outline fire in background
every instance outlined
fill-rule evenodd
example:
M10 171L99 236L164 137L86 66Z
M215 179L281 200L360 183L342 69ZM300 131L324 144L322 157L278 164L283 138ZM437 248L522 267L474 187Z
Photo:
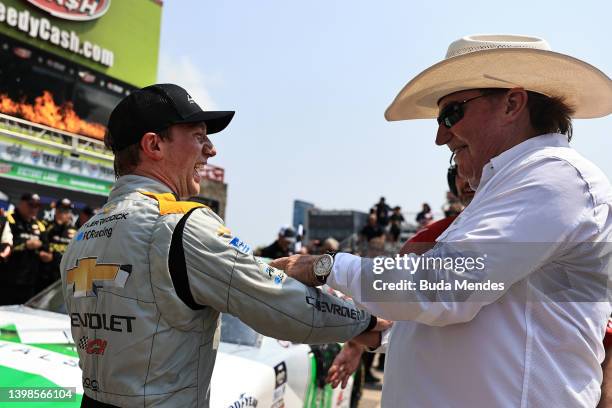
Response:
M36 97L33 104L29 104L23 100L20 102L15 101L6 94L0 94L0 112L10 115L19 117L32 122L46 125L51 127L69 132L91 137L103 141L106 127L98 123L89 122L82 119L78 116L74 110L72 102L66 102L60 105L56 104L51 93L47 91L43 91L43 95Z

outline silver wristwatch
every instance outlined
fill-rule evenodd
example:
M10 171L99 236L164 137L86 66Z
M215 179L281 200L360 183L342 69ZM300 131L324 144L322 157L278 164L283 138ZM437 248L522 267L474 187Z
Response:
M331 272L334 264L334 254L325 254L316 259L313 266L314 275L318 282L322 284L326 283L327 279Z

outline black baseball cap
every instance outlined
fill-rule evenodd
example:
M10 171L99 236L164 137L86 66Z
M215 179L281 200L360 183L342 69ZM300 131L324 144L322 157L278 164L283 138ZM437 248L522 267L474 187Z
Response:
M35 193L24 193L21 197L21 199L22 201L33 202L39 203L40 201L41 200L39 195Z
M64 198L56 202L56 210L61 211L68 211L73 210L74 206L69 198Z
M296 234L295 230L291 227L289 226L285 226L287 227L282 227L279 231L279 235L284 238L288 241L293 242L296 240Z
M234 116L235 111L203 111L184 88L174 84L155 84L136 91L121 100L111 113L108 125L108 130L105 140L107 147L116 152L140 141L142 136L148 132L157 132L176 124L196 123L205 122L207 129L207 133L211 134L219 132L226 128Z

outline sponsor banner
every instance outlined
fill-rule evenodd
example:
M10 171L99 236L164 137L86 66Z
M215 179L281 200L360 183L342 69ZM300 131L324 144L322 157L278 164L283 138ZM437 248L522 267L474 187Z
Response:
M106 0L95 1L91 0L0 0L0 32L9 36L136 86L141 87L154 82L156 78L162 8L158 2L147 0L112 1Z
M31 4L41 9L58 18L77 21L94 20L102 16L109 8L111 0L56 0L55 2L48 0L26 0Z
M0 141L0 158L6 161L34 166L54 171L59 171L91 178L98 179L113 183L115 181L114 170L110 167L89 161L85 161L79 158L74 158L68 154L57 154L39 149L38 150L18 144L9 145Z
M36 183L55 187L68 189L98 195L108 195L114 183L106 181L76 175L68 174L53 170L41 168L20 163L15 163L0 159L0 177L4 177L23 181Z

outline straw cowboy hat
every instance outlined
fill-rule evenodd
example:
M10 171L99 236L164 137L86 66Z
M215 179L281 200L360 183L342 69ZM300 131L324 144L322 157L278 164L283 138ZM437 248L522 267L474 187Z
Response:
M445 59L420 73L403 88L385 112L386 119L390 121L425 118L435 118L438 114L437 101L446 95L462 90L482 88L508 88L519 87L549 96L560 96L565 98L566 103L575 108L574 118L592 118L606 116L612 112L612 81L600 70L585 62L567 55L553 52L547 42L541 38L518 35L469 35L450 44Z

